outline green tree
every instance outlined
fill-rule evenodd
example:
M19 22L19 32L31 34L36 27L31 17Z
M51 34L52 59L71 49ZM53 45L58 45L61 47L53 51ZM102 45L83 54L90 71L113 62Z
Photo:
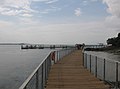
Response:
M109 38L107 41L107 44L112 44L112 46L120 47L120 33L118 33L118 37Z

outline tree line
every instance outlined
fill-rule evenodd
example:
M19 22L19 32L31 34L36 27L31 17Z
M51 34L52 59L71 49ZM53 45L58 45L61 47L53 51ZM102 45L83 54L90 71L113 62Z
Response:
M108 37L107 44L110 45L111 45L115 47L120 47L120 34L119 32L117 37L109 38Z

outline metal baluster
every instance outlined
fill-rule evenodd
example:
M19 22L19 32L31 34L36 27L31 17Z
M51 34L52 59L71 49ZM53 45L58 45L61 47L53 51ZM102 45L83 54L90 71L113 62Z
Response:
M44 82L43 78L44 80L43 75L44 74L43 71L44 73L43 68L43 63L42 65L42 78L41 76L42 80L42 85L41 83L42 87L42 89L44 89L44 83L43 82Z
M86 66L87 69L87 54L85 54Z
M91 54L90 56L90 73L91 71Z
M36 76L36 89L40 88L39 87L39 74L37 73L39 73L37 69Z
M105 71L106 66L105 68L106 62L105 58L104 60L104 64L103 67L104 65L103 70L103 79L105 82L105 73L106 69Z
M118 77L118 62L116 62L116 89L118 89L119 84Z
M97 55L95 58L95 77L97 77Z
M83 54L83 67L84 65L84 52Z

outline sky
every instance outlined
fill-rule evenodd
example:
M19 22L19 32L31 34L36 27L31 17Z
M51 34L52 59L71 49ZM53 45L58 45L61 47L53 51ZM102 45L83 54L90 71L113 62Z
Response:
M73 44L80 43L91 44L106 43L106 40L111 37L115 37L120 31L120 0L1 0L0 3L0 43L29 43L50 44Z

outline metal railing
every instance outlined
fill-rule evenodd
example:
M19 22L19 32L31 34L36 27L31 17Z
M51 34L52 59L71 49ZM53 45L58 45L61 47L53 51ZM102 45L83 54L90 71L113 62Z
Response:
M75 50L73 49L64 49L62 50L54 51L55 53L55 59L53 63L51 59L51 54L53 51L50 52L46 57L39 65L33 72L25 81L20 87L19 89L44 89L46 85L48 77L48 75L52 65L53 64L57 62L63 57L69 54L73 51Z
M86 68L98 78L106 82L111 84L111 89L120 89L120 62L111 60L98 57L90 54L84 53L83 54L83 66Z

